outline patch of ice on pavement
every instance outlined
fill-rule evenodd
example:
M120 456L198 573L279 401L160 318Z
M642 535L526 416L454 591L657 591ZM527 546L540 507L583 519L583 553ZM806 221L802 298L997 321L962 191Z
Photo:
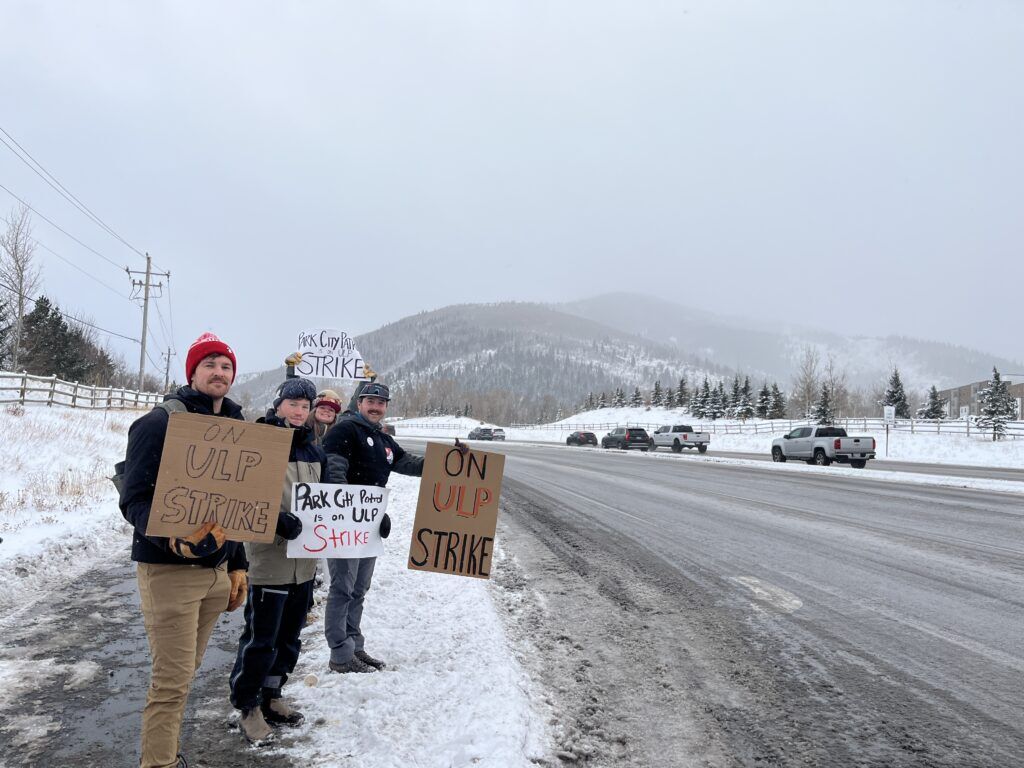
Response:
M803 603L797 596L779 587L750 576L731 577L732 581L746 587L753 595L756 600L766 603L785 613L792 613L802 607Z
M84 660L65 667L69 677L65 680L64 687L65 690L77 690L82 688L98 675L101 669L100 665L94 661Z

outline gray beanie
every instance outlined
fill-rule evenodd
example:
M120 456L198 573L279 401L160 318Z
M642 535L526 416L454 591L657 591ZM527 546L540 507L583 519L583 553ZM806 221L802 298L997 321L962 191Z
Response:
M309 380L297 377L287 379L278 389L278 396L273 402L273 408L276 410L284 399L305 399L309 400L311 406L317 395L316 387Z

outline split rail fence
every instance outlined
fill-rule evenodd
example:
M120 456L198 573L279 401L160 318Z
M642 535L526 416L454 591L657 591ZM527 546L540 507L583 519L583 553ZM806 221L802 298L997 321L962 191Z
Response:
M161 393L144 392L114 387L100 387L65 381L54 376L38 376L26 373L0 372L0 404L42 405L101 410L130 410L150 408L164 400Z
M814 421L802 420L784 420L740 422L723 420L708 422L697 421L685 422L693 427L694 431L718 434L745 434L782 435L797 427L814 425ZM973 420L935 420L901 419L888 426L891 431L921 434L991 436L992 428L982 428ZM589 431L601 434L618 427L639 427L651 432L668 422L651 422L629 421L625 422L581 423L570 422L554 424L513 424L508 428L535 431L551 431L567 433L575 431ZM880 418L851 418L835 420L834 426L841 427L850 432L884 433L886 428L884 420ZM398 426L443 430L464 429L463 425L456 423L422 423L412 419L397 422ZM1024 439L1024 420L1006 423L1005 435L1006 439Z

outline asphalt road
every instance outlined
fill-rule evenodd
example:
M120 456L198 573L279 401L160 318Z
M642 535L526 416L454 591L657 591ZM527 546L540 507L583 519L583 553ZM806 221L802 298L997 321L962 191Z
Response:
M903 461L879 458L868 462L867 467L871 469L966 478L984 478L1024 482L1024 468L947 464ZM515 446L539 446L562 447L562 443L553 443L545 441L511 441L501 442L479 441L465 441L483 450L515 450ZM731 458L773 463L769 452L749 452L715 451L714 446L714 436L712 436L712 446L707 455L712 457ZM431 438L421 437L404 437L400 434L398 438L401 443L421 444ZM677 457L684 460L698 455L696 451L688 450L681 453ZM671 454L671 449L659 448L655 453L662 454ZM591 450L591 448L580 448L573 446L577 450ZM444 442L448 439L438 438L438 441Z
M1024 496L853 478L818 467L799 472L607 451L490 445L508 454L499 543L510 555L494 570L510 615L509 629L533 650L524 660L556 695L560 758L567 763L642 766L1021 766L1024 758Z

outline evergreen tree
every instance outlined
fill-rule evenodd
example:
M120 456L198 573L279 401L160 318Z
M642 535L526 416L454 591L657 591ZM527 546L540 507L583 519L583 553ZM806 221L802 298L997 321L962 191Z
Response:
M664 399L663 406L667 409L674 409L676 406L676 400L675 393L671 385L669 386L664 393Z
M946 400L940 398L936 388L933 384L928 393L928 399L916 413L917 418L931 420L939 420L945 418L945 408Z
M717 386L710 393L708 404L706 408L706 417L715 420L722 418L726 415L728 396L724 386L724 383L720 381Z
M895 406L897 418L910 418L910 409L906 394L897 368L893 368L884 397L879 404L883 406Z
M662 407L664 404L664 394L660 384L660 380L656 380L652 393L650 405L654 407Z
M1002 380L998 371L994 366L992 379L988 382L988 386L978 393L979 414L975 422L983 429L992 429L994 441L1005 438L1005 424L1019 417L1016 399L1009 392L1007 383Z
M638 386L636 386L630 401L630 406L635 407L642 407L644 404L643 398Z
M700 419L709 418L709 407L712 395L710 385L706 375L699 390L695 390L691 401L690 411L693 416Z
M678 387L676 393L676 401L681 408L690 400L690 393L685 378L680 378Z
M593 392L588 392L587 398L585 402L584 409L587 411L591 411L595 409L595 400Z
M9 370L13 365L12 345L16 327L15 307L9 298L0 296L0 370Z
M786 418L787 410L787 401L785 395L779 387L778 384L773 382L771 389L770 403L767 417L773 420Z
M741 386L739 380L738 375L735 375L731 390L726 396L724 400L725 415L731 418L737 418L737 408L739 407L741 399Z
M597 409L604 409L608 407L606 396L604 392L601 392L597 404Z
M757 403L755 409L755 413L758 418L764 419L768 418L768 414L770 410L771 402L771 394L766 381L758 393Z
M621 388L617 388L614 397L613 406L619 408L626 406L626 398L624 392Z
M814 406L812 417L817 424L829 425L833 423L834 419L834 407L831 390L827 383L822 383L821 390L819 396Z
M746 383L740 390L739 395L739 401L734 410L734 417L744 421L753 417L756 409L751 401L751 396L749 384L749 379Z

